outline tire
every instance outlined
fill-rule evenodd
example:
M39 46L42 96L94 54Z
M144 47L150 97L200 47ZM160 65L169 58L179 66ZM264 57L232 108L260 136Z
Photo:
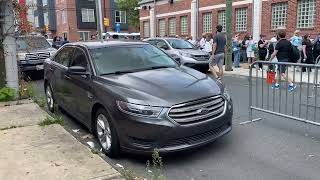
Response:
M55 106L55 102L53 92L51 87L50 84L46 84L45 88L46 100L48 108L49 111L53 113L54 113Z
M107 156L111 158L115 158L119 156L121 151L119 145L119 141L116 130L112 121L106 110L102 108L99 108L95 115L95 120L94 118L95 124L94 131L99 143L102 148L102 150Z

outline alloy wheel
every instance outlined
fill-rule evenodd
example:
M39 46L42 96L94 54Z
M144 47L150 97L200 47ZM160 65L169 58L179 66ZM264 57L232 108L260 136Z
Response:
M103 149L107 151L108 151L111 149L112 143L111 145L112 138L111 133L110 126L106 117L104 114L99 114L97 117L96 123L97 129L97 136Z

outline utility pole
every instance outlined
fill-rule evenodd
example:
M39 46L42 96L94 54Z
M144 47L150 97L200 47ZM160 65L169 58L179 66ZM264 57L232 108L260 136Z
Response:
M7 0L5 4L5 15L3 27L3 33L5 33L4 42L3 41L4 51L5 60L6 76L6 86L14 89L18 92L19 88L18 73L17 61L16 52L15 31L13 4L11 0Z
M156 0L154 0L154 35L156 38L157 34L157 22L156 13L157 15L156 10L157 10L156 7Z
M104 39L103 41L103 34L102 36L103 29L103 25L102 10L102 4L101 0L96 0L96 7L97 24L98 36L100 37L97 37L101 39L100 40L103 44Z
M3 29L2 27L4 23L4 7L5 3L4 1L0 1L0 88L4 87L5 85L5 76L6 78L5 69L5 62L4 58L3 43L4 38L3 33Z
M232 71L232 0L226 0L226 24L227 40L227 44L226 49L227 47L226 58L226 63L225 70L228 71Z

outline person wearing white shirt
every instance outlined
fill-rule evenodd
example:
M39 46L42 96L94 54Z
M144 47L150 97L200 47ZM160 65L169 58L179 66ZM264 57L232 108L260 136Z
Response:
M205 46L204 44L204 49L203 50L211 55L212 55L213 43L213 39L208 35L206 39Z
M207 37L205 33L202 35L202 38L199 43L200 47L200 49L204 49L204 48L206 41L206 37Z

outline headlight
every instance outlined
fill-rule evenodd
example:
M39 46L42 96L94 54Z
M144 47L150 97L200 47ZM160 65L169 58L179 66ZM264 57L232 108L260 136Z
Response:
M179 52L181 56L186 57L187 57L191 58L193 56L191 54L183 52Z
M117 105L120 111L121 111L128 114L138 116L142 116L154 118L157 118L160 114L163 108L161 107L157 107L142 105L135 104L119 101L117 101Z

